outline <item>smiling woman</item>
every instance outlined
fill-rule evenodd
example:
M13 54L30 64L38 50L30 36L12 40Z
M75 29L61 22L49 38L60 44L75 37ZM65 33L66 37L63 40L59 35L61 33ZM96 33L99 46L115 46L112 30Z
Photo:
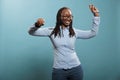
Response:
M93 37L97 34L98 28L100 21L98 10L95 6L91 5L89 5L89 7L92 13L94 14L93 25L91 30L85 31L73 28L72 26L73 16L72 18L72 13L70 9L66 7L63 7L59 9L56 17L56 24L55 28L41 28L42 25L43 27L44 21L42 18L39 18L35 24L30 28L29 33L30 35L39 36L45 36L50 38L52 43L53 43L54 49L54 60L52 76L52 80L83 80L83 72L81 64L75 50L74 46L76 39L88 39Z
M120 80L120 24L120 0L91 0L91 2L99 8L100 12L101 21L98 35L94 38L87 40L82 40L77 38L81 34L77 34L81 28L82 29L89 30L91 27L92 17L94 21L94 16L90 12L88 5L90 4L90 0L35 0L0 0L0 80L51 80L51 75L53 70L53 75L61 72L57 71L58 67L66 67L76 65L73 63L77 61L73 60L76 58L75 54L72 52L76 52L81 64L80 65L84 73L84 80ZM52 36L44 37L36 37L30 36L27 32L32 23L33 25L32 27L37 27L36 25L34 26L34 21L37 22L39 18L40 24L44 23L44 27L43 25L35 31L35 35L39 31L39 33L45 33L39 36L46 36L47 33L49 36L54 29L55 31ZM75 33L75 36L69 36L69 27L64 27L64 30L60 24L59 28L59 21L57 19L62 18L67 19L65 23L72 23L72 27ZM70 8L70 12L72 12L72 15L67 15L57 18L56 14L58 10L64 7ZM61 70L62 72L67 71L65 73L74 71L76 75L76 71L78 68L71 71L71 68L67 70L65 69ZM52 67L54 63L58 63L57 67ZM53 45L53 47L49 38L54 40ZM71 18L71 22L66 22L70 20ZM53 64L53 59L55 61ZM41 18L43 19L41 22ZM61 34L61 36L58 35ZM95 30L97 29L92 29ZM56 38L55 36L56 33ZM86 35L81 35L84 36Z
M63 26L62 24L62 28L64 28L70 25L71 22L73 17L72 16L72 11L71 13L70 9L67 8L63 10L61 14L61 19Z

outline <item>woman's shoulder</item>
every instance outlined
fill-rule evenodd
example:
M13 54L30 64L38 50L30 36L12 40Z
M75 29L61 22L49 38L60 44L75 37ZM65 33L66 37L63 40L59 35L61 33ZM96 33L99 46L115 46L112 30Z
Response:
M49 30L53 30L55 28L53 27L48 27Z
M80 30L80 29L74 27L73 30L75 31Z
M53 30L55 28L53 27L44 27L40 29L50 30Z

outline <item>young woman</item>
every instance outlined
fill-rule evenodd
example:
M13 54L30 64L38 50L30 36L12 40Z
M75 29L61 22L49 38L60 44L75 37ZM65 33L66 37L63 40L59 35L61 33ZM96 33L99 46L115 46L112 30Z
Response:
M44 25L44 19L40 18L36 21L34 25L30 28L29 33L30 35L37 36L45 36L50 38L52 43L53 43L54 51L54 60L52 76L52 80L82 80L83 78L83 71L81 65L81 63L76 53L74 45L77 38L78 39L88 39L93 37L97 34L98 30L98 28L100 21L99 13L98 9L94 6L93 5L89 5L89 7L94 16L91 30L84 31L84 30L77 29L73 28L72 24L73 18L73 17L72 13L70 9L66 7L59 9L56 18L56 24L54 28L42 28L40 27Z

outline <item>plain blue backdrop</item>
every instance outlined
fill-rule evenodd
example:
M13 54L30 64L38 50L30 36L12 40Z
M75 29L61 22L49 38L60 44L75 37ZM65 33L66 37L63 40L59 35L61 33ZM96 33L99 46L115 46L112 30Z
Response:
M77 40L76 44L75 44L77 52L83 67L84 73L84 80L120 80L120 34L120 14L120 0L0 0L0 80L51 80L52 67L53 61L53 48L49 38L45 37L37 37L31 36L28 34L28 30L31 25L39 18L41 17L45 19L45 26L43 27L54 27L56 22L56 14L59 9L64 6L71 8L74 18L74 19L73 23L74 27L81 29L86 29L84 30L90 29L92 21L93 16L88 7L88 5L92 3L93 4L99 8L101 18L101 22L99 31L97 36L94 38L87 40Z

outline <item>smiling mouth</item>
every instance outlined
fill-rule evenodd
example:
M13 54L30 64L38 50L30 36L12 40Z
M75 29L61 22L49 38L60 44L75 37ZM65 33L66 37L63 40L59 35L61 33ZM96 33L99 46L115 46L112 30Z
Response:
M66 24L69 24L71 22L69 21L65 21Z
M72 21L64 21L64 23L69 25L71 22Z

